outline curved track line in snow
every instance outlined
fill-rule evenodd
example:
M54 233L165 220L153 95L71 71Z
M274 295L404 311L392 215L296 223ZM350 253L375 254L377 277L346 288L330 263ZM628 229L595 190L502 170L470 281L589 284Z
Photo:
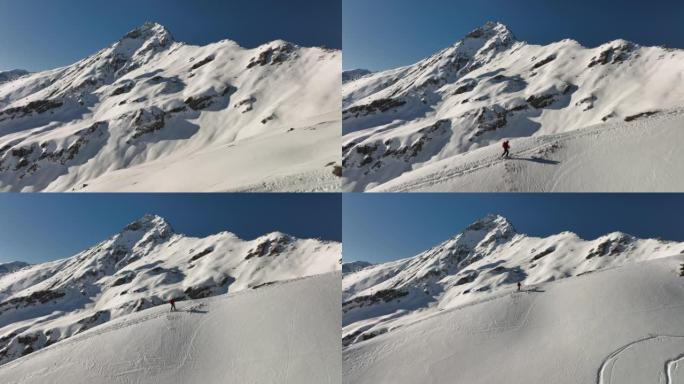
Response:
M684 336L676 335L655 335L636 340L621 347L609 355L602 363L597 373L597 384L620 384L613 382L613 368L623 353L636 347L646 342L658 340L675 339L680 339L684 341ZM663 367L664 372L660 373L666 380L664 384L674 384L674 373L678 367L678 363L684 359L684 354L681 354L673 358L666 360ZM635 369L639 369L639 367L635 367Z

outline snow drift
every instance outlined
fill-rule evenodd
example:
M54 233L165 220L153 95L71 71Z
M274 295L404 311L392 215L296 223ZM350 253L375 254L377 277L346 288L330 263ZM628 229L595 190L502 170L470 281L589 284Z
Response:
M684 51L659 47L645 47L623 40L615 40L594 48L587 48L569 39L543 46L518 41L504 24L491 22L473 31L453 45L413 65L366 75L343 84L343 189L350 191L381 190L491 191L498 190L550 191L623 190L657 191L681 189L681 181L669 175L682 173L678 144L682 134L669 126L681 126L684 104ZM512 161L496 161L494 154L501 154L500 142L505 138L513 138L512 151L517 158ZM650 169L658 173L645 182L642 156L648 156ZM670 124L647 120L669 114L678 115ZM588 139L587 126L601 139L597 144ZM599 167L610 179L595 177L594 167ZM520 175L508 168L526 168L526 173ZM631 173L633 166L643 172ZM640 138L649 138L648 143L641 143Z
M339 190L339 146L341 67L340 51L321 48L307 48L277 40L252 49L243 48L227 39L203 47L176 42L163 25L148 23L128 33L112 45L72 65L48 71L11 77L10 81L0 83L0 191L222 191L233 190L300 191Z

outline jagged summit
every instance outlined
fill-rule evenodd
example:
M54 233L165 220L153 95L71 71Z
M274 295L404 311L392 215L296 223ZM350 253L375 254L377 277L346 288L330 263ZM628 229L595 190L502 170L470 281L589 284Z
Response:
M127 225L127 226L123 228L122 232L133 231L148 231L151 229L157 229L166 231L173 232L173 230L171 226L166 219L158 215L152 214L145 214L144 216Z
M132 30L123 36L121 40L131 39L136 40L148 40L154 38L158 39L159 41L163 41L170 42L174 41L173 37L169 31L162 25L158 23L154 22L147 22L143 24L143 25Z
M515 231L512 225L508 219L498 214L489 214L484 217L476 221L465 229L465 231L473 231L490 230L496 228L503 228L503 229Z
M516 40L515 36L509 28L504 24L500 22L494 21L488 21L482 26L475 29L466 35L465 38L474 39L489 39L496 36L501 37L507 39Z

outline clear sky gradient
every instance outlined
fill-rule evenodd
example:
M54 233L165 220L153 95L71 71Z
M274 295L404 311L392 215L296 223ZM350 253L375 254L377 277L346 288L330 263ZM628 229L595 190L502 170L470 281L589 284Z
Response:
M670 47L684 48L684 1L660 0L581 0L567 1L545 0L490 0L484 1L462 0L343 0L343 25L344 69L363 68L373 70L393 68L414 63L451 45L475 28L490 20L499 21L507 25L518 39L537 44L545 44L567 38L575 39L585 46L592 47L614 39L622 38L644 45L664 45Z
M119 232L124 226L148 213L159 215L167 219L176 232L194 236L205 236L227 230L244 239L252 239L269 232L280 231L301 238L318 238L341 241L341 196L337 194L93 194L22 194L0 193L0 263L17 260L35 263L71 256Z
M471 223L491 213L499 214L509 219L518 232L536 236L546 236L564 231L572 231L584 239L593 239L614 231L622 231L638 237L684 241L684 194L499 194L434 194L415 193L411 194L345 194L343 198L343 255L345 262L363 260L378 263L413 256L436 245L460 232Z
M127 32L151 20L165 26L173 35L176 40L199 45L226 39L234 40L244 47L253 47L277 39L282 39L304 46L325 46L341 49L341 0L118 0L114 1L94 0L0 0L0 71L19 68L34 71L59 67L73 63L115 42Z

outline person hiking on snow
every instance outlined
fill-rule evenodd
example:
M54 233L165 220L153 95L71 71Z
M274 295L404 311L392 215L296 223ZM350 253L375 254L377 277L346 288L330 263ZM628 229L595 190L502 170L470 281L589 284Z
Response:
M169 300L169 303L171 307L171 311L176 311L175 302L175 298L174 300L173 298Z
M518 282L517 285L517 291L520 292L522 287L522 286L521 282Z
M501 157L506 157L508 158L510 154L509 153L510 145L509 140L505 140L502 145L504 151Z

